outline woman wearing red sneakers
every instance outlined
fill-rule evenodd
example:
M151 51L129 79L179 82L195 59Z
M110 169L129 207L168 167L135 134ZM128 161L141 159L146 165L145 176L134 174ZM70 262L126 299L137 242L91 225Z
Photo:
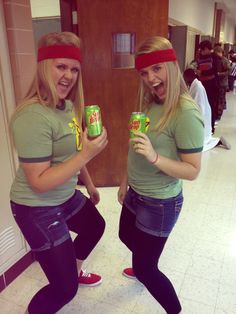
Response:
M73 33L64 32L47 34L39 42L37 72L35 79L27 95L18 107L12 119L11 126L13 136L20 163L10 194L12 211L16 221L30 246L47 278L49 283L35 294L30 302L26 313L35 314L53 314L59 310L75 296L79 284L92 286L101 283L101 276L80 271L82 264L98 242L104 232L105 222L95 206L99 201L99 194L92 181L86 169L86 164L104 149L107 144L107 136L105 128L100 136L92 140L88 139L87 132L81 132L84 99L82 87L80 39ZM76 189L78 174L85 185L90 196L90 200ZM79 235L72 241L69 231L75 232Z
M149 129L146 134L138 132L130 141L128 157L128 172L121 184L118 194L118 200L123 205L120 220L119 238L132 251L132 268L125 269L123 274L129 277L135 277L143 283L154 298L158 301L168 314L176 314L181 312L181 306L172 283L158 268L158 262L168 237L178 218L183 204L182 187L182 179L191 180L196 179L200 171L201 159L201 152L203 148L204 126L199 110L188 93L187 87L182 76L176 59L176 55L169 41L162 37L151 37L138 47L135 59L135 66L141 78L138 108L145 112L150 119Z

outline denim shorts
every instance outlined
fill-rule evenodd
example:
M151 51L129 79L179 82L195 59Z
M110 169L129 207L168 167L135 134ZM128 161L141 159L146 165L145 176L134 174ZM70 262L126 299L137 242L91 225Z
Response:
M136 227L145 232L152 235L159 237L168 237L174 226L179 216L183 203L183 196L181 191L177 196L165 199L158 199L145 196L141 195L137 193L130 187L125 197L124 204L136 217Z
M59 205L53 206L45 206L41 207L35 206L29 206L17 204L12 201L10 202L13 215L26 240L30 246L33 251L41 251L49 249L52 247L59 245L65 241L70 238L70 233L66 221L78 212L85 204L87 198L79 191L76 189L74 194L70 199L63 203Z

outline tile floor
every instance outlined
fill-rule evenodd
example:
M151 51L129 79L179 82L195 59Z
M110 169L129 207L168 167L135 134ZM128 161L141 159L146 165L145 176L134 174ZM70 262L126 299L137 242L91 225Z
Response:
M161 259L161 268L173 281L182 304L184 314L236 314L236 308L236 158L236 94L231 92L227 94L228 102L228 107L216 129L216 135L224 135L232 145L232 149L228 150L218 147L203 153L202 170L198 180L191 182L184 182L185 204L180 218L167 244ZM164 312L142 285L136 281L125 278L120 274L123 268L130 265L130 254L119 240L117 235L120 207L116 200L117 188L99 188L101 195L100 210L106 220L107 224L105 233L99 244L85 263L86 269L97 272L103 275L103 281L102 285L92 288L81 287L73 301L57 313L61 314L104 314L163 314ZM0 313L5 314L23 314L32 295L47 282L36 261L0 294Z

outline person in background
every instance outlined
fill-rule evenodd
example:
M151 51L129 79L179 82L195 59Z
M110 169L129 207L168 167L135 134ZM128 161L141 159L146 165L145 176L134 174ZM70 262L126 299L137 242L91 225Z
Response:
M216 61L217 77L219 92L217 101L218 113L217 120L220 120L222 116L224 108L225 110L226 108L226 93L228 89L229 85L228 81L228 77L230 73L230 69L231 69L229 60L224 56L224 52L222 48L219 46L214 47L214 52L216 56Z
M233 91L234 89L234 85L236 78L236 52L235 54L234 50L230 50L228 56L230 63L231 68L229 76L229 91Z
M199 79L202 83L205 88L207 94L208 100L210 104L212 113L212 119L211 124L212 128L212 132L214 135L215 127L215 123L218 117L218 109L217 105L218 105L217 101L219 93L219 89L217 83L217 73L216 60L216 56L213 52L212 44L209 40L205 40L199 43L199 57L197 61L198 63L197 72Z
M200 49L197 49L195 52L195 56L193 60L189 63L188 67L194 69L196 72L198 67L198 62L200 51Z
M232 48L228 53L228 57L230 61L236 63L236 53Z
M29 304L26 313L35 314L53 314L59 310L75 296L79 284L91 286L99 284L102 280L101 276L81 271L82 264L96 245L104 232L105 222L95 206L99 201L99 194L92 181L86 168L86 164L107 146L107 134L105 128L100 136L92 140L88 138L86 129L83 133L81 127L84 103L82 86L81 65L82 60L80 39L74 34L69 32L47 34L39 40L37 70L34 81L26 96L16 110L11 122L11 129L19 160L19 166L10 193L12 213L25 238L29 244L48 280L48 284L41 289L34 295ZM77 177L79 173L81 178L87 189L90 199L76 189ZM77 237L72 241L69 231L77 233Z
M222 47L222 43L218 42L214 44L214 48L217 47Z
M135 137L130 140L128 156L128 173L125 173L118 192L118 200L122 206L119 229L119 237L132 253L132 267L124 269L123 274L128 277L137 279L144 284L150 293L161 305L167 313L176 314L181 312L181 305L171 281L161 271L158 266L159 259L170 234L180 214L183 202L182 187L182 180L193 180L197 178L201 167L201 152L203 148L204 128L202 119L198 108L189 94L185 83L180 71L175 52L171 44L166 38L155 36L146 40L138 47L135 58L135 64L140 80L140 86L138 106L138 111L144 111L150 119L150 124L147 133L137 132Z
M184 71L183 75L186 83L189 88L189 92L192 97L193 98L200 109L203 117L204 125L204 146L203 151L206 151L211 149L219 145L227 149L231 149L231 146L229 142L222 136L220 138L216 137L213 137L211 131L211 109L210 105L208 101L207 95L204 87L198 78L196 73L195 72L192 68L189 68Z

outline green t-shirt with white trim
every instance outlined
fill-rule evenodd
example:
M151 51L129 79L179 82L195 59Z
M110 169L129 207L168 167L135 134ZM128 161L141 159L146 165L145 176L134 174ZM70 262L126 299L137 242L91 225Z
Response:
M147 114L150 119L150 125L147 134L155 150L161 155L174 160L180 160L179 153L188 154L188 153L201 152L203 148L204 134L204 124L200 113L196 106L189 100L183 97L180 98L181 103L180 107L177 111L176 115L172 118L167 127L159 133L153 129L161 117L163 112L163 106L155 103L152 104L150 109ZM179 194L182 188L182 180L168 175L149 162L147 160L143 155L136 153L130 144L128 156L128 184L138 193L150 197L164 199L173 197Z
M17 113L12 124L12 130L14 142L20 162L29 163L34 163L50 161L52 167L61 163L72 157L80 149L79 136L79 127L74 112L72 102L66 101L63 108L50 108L37 103L26 106ZM51 206L60 204L66 201L73 195L77 182L77 174L68 180L68 181L52 190L42 193L37 193L32 190L27 180L20 163L10 193L10 199L17 203L30 206Z

